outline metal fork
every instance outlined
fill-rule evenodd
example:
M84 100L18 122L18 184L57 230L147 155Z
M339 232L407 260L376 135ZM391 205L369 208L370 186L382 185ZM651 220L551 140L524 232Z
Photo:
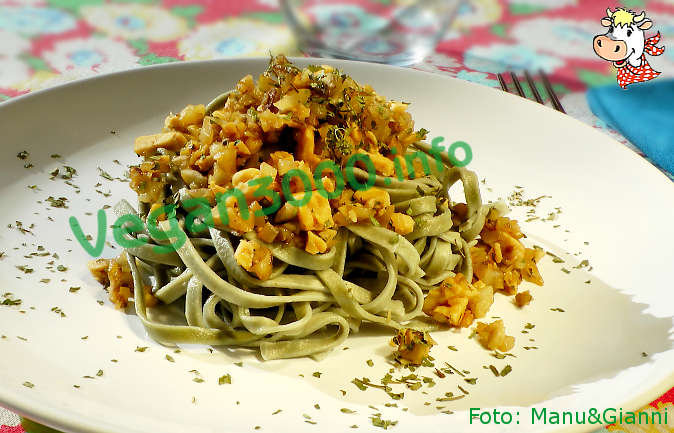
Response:
M544 87L548 94L552 105L559 112L566 113L552 87L546 74L542 70L538 72ZM531 76L528 71L524 71L525 79L536 101L541 104L546 105L538 90ZM513 72L510 72L511 81L515 88L516 93L521 97L526 98L525 93L520 82L517 77ZM507 92L510 93L504 77L501 73L497 73L497 77L502 89Z

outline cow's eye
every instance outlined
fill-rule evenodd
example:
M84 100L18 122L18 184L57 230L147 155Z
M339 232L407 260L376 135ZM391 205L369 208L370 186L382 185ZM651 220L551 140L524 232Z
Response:
M632 31L628 29L627 32L627 37L630 37L632 33Z

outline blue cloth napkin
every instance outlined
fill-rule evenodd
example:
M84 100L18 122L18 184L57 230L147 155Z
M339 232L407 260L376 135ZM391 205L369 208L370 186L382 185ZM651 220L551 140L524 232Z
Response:
M616 84L592 88L587 93L588 102L592 112L622 134L631 142L642 150L650 159L669 172L674 174L674 79L656 79L651 81L629 85L626 89L622 89Z

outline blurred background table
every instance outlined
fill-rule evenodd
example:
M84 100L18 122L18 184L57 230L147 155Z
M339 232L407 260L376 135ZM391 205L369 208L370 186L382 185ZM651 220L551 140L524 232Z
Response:
M270 52L301 56L291 32L284 23L276 0L0 0L0 101L76 79L103 73L169 62L248 56L267 56ZM604 32L599 22L608 7L621 6L641 11L645 9L654 23L653 31L661 31L664 46L674 43L674 1L622 0L616 3L575 0L472 0L472 4L461 8L454 23L434 52L412 68L445 75L492 87L499 87L495 74L512 70L544 70L549 76L568 114L604 132L642 155L632 144L590 112L585 97L586 88L604 84L616 84L615 73L609 63L598 58L592 50L592 36ZM674 77L674 44L661 56L649 58L652 66L666 77ZM0 433L24 433L17 415L0 408ZM351 6L349 19L339 25L359 27L376 18L357 6ZM674 388L651 405L667 404L673 416ZM29 433L38 432L34 427L29 427ZM674 180L672 173L664 173Z

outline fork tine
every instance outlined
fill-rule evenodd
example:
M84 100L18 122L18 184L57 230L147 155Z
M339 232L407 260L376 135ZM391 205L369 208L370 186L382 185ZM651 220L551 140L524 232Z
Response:
M553 105L555 109L563 113L566 113L552 87L550 83L546 74L540 69L539 73L543 82L544 86L550 97Z
M517 91L518 95L522 97L526 97L525 96L524 92L521 86L519 81L516 76L512 71L510 74L510 75Z
M503 91L508 92L508 89L506 84L504 78L500 72L499 74L498 72L497 77Z
M541 97L532 79L530 74L525 69L524 74L527 82L537 102L541 104L545 104Z

